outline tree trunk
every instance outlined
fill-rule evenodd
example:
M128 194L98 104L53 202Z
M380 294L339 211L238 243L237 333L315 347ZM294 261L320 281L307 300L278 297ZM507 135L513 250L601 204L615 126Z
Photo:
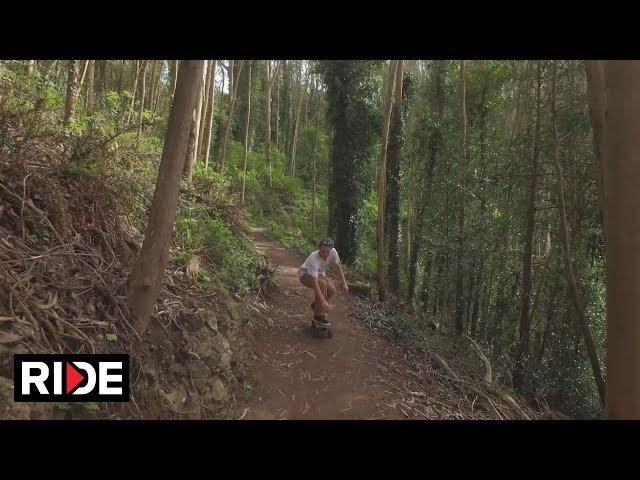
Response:
M68 126L72 119L75 111L75 105L77 82L77 76L76 63L73 59L68 62L68 75L65 107L64 122L64 127Z
M400 172L403 132L403 96L404 66L403 61L399 61L397 72L388 145L387 184L385 204L386 208L386 219L388 251L388 268L389 288L396 296L399 292L399 248L398 241L399 235L400 203Z
M148 88L148 93L145 97L145 110L151 110L155 91L155 85L157 74L157 66L159 62L154 60L150 60L152 61L147 61L147 67L145 71L149 70L148 71L150 75L149 87Z
M138 142L140 142L142 138L143 128L143 113L145 108L146 88L146 73L148 66L148 61L145 60L142 69L142 74L141 91L140 95L141 95L138 124Z
M87 72L90 61L88 60L84 62L84 65L82 71L82 75L81 75L76 95L77 96L84 83L84 81L86 77Z
M640 296L637 291L640 281L640 205L638 198L640 184L640 121L640 61L604 61L603 68L606 89L604 94L606 109L603 132L604 188L606 199L605 229L607 242L606 253L607 345L607 387L606 410L609 419L640 419L640 324Z
M245 196L246 179L249 143L249 130L251 107L251 78L252 62L249 61L246 73L247 81L247 95L246 104L247 108L246 115L246 122L244 130L244 150L243 173L241 200L241 204L244 204Z
M378 192L377 196L378 204L377 227L377 274L378 296L381 302L385 300L385 269L384 246L384 223L385 205L387 157L389 128L395 88L396 77L398 70L402 68L399 61L391 59L389 67L387 86L385 93L383 112L383 124L382 151L378 168Z
M420 300L422 305L422 311L428 311L428 307L431 296L430 297L430 292L432 288L432 274L434 262L430 254L425 261L424 266L422 282L422 291Z
M35 72L37 68L36 65L37 65L36 60L29 60L28 63L27 68L27 72L30 76L31 75Z
M537 60L536 114L534 139L527 212L523 251L523 265L520 322L520 336L513 376L513 383L515 388L522 388L524 384L525 367L528 361L531 317L530 319L530 299L532 284L532 247L535 224L536 195L538 183L540 131L541 82L541 62Z
M600 205L601 220L603 225L605 224L606 206L606 197L604 187L605 183L604 178L604 140L603 136L604 132L605 113L606 107L604 95L605 90L603 66L601 61L585 61L588 98L590 117L593 133L593 147L598 180L598 190Z
M107 90L108 89L107 82L106 68L107 68L107 60L97 60L95 69L97 70L97 80L95 83L95 92L98 96L98 103L100 103L100 99Z
M132 92L132 97L127 117L127 126L130 124L131 118L133 114L135 106L136 93L138 88L138 84L139 76L141 69L141 61L137 60L136 63L136 69Z
M267 67L264 85L264 101L265 123L265 138L264 143L265 155L265 159L269 167L269 178L271 179L272 172L271 151L270 153L271 145L271 87L272 83L271 78L271 60L266 60L266 67Z
M228 66L229 80L229 94L231 95L236 90L234 82L235 76L235 69L237 68L234 60L229 60Z
M281 77L281 70L282 60L278 64L276 73L274 78L276 87L276 92L275 109L274 111L275 115L274 130L273 135L275 138L275 142L278 147L280 147L279 132L280 106Z
M177 82L179 67L179 60L175 60L175 64L173 82L173 91L172 95L175 96L176 86L177 86Z
M94 104L94 96L95 74L95 60L89 60L88 71L87 88L86 97L86 109L92 109Z
M164 68L164 60L155 61L158 67L156 72L154 70L154 87L152 90L152 95L150 107L151 112L153 117L155 117L160 98L161 87L162 79L162 75Z
M482 291L482 267L480 267L477 272L475 282L474 281L475 289L473 299L470 322L471 322L470 329L470 335L475 338L476 334L476 329L478 321L480 298Z
M215 75L217 62L213 59L212 64L212 80L210 85L207 115L206 139L204 149L204 162L205 170L207 170L211 147L213 124L213 118L215 102Z
M463 59L460 63L460 122L461 128L459 149L460 161L459 173L460 183L458 214L458 241L456 259L456 308L455 329L458 334L462 334L464 327L464 294L463 281L464 273L463 269L464 255L464 232L465 200L464 196L465 190L466 146L467 123L466 112L466 101L465 62Z
M204 69L198 85L197 84L196 103L194 107L193 118L191 124L187 154L184 171L187 177L187 185L191 188L193 177L193 169L196 161L198 148L198 141L199 127L201 119L202 107L202 99L205 86L208 61L204 60Z
M298 104L295 117L294 124L294 128L292 136L291 155L290 161L289 174L291 177L295 177L296 163L296 154L297 140L300 120L301 108L305 92L307 88L307 80L304 84L304 87L300 82L299 91L299 95Z
M47 82L51 74L57 69L59 61L54 59L48 67L44 75L43 82Z
M316 177L317 173L316 162L319 131L320 116L321 104L318 100L315 128L315 140L313 152L312 157L312 210L311 214L312 230L313 235L315 236L316 230Z
M198 89L204 66L202 61L184 61L178 76L175 98L170 113L154 196L152 201L147 230L143 244L132 273L127 282L127 302L135 316L135 328L141 336L148 327L155 303L161 288L164 271L168 260L170 240L176 213L180 179L186 152L192 116Z
M199 125L198 144L198 154L204 157L205 139L209 108L209 101L211 86L214 80L214 75L215 73L212 69L214 62L208 60L204 94L203 93L201 120Z
M220 149L219 166L220 173L224 173L225 160L229 134L234 112L238 82L232 82L233 76L232 77L233 67L233 60L229 69L230 83L230 89L232 84L234 89L230 91L231 98L230 98L227 121L225 125L221 147ZM244 61L241 61L238 69L238 76L243 68Z

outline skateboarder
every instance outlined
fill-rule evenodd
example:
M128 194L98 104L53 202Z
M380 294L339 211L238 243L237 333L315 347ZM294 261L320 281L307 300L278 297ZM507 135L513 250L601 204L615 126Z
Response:
M318 250L311 253L299 269L298 276L302 285L314 291L314 302L310 305L314 312L314 318L321 325L331 325L327 318L327 312L329 308L328 300L336 293L336 289L330 279L326 277L326 270L334 264L339 271L342 282L341 289L346 294L349 290L340 261L338 253L334 247L334 242L330 239L325 239L320 242Z

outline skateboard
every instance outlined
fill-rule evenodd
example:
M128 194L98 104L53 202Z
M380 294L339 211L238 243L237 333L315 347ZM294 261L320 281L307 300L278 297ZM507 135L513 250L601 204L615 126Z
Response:
M333 334L331 330L331 323L328 319L326 315L322 316L314 316L311 326L313 335L315 337L319 337L332 338Z

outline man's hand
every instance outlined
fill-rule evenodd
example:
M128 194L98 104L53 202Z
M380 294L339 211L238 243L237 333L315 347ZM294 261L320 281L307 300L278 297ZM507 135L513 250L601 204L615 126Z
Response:
M321 302L320 303L319 306L321 310L326 312L327 311L329 310L329 305L327 301L323 299L319 301Z
M347 293L349 292L349 288L347 282L345 281L343 281L341 286L342 292L346 294Z

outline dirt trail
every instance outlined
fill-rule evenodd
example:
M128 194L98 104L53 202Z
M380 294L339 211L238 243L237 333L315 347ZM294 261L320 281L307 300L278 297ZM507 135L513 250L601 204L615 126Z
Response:
M249 364L257 379L252 400L235 418L244 415L243 419L354 419L407 418L394 407L391 397L378 382L385 363L394 358L394 365L406 358L400 349L351 321L346 311L356 303L352 297L338 292L330 302L335 307L329 314L332 321L333 339L313 338L310 329L312 292L299 283L296 273L304 258L268 240L263 229L252 229L256 247L266 252L269 261L278 267L278 284L280 289L269 302L261 306L252 343Z

